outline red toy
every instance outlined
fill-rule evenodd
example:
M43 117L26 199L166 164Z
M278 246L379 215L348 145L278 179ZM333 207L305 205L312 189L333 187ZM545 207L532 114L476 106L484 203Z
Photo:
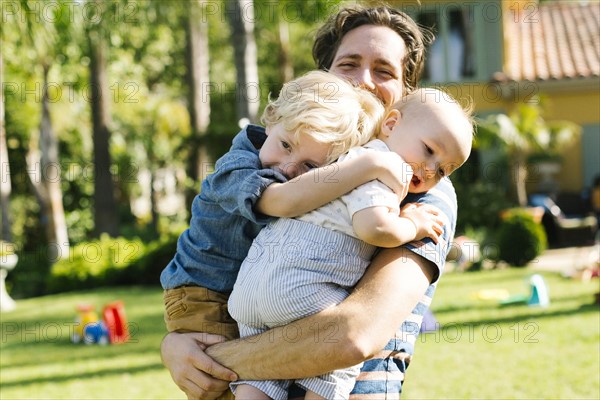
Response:
M114 344L128 342L129 335L125 313L124 306L121 301L116 301L106 305L103 310L103 320L99 320L94 308L92 305L86 304L78 305L77 308L79 314L76 319L76 323L72 339L73 343L78 343L82 341L87 344L97 343L103 345L110 343Z
M103 314L104 321L108 329L111 344L128 342L129 335L125 313L124 306L121 301L117 301L108 304L104 307Z

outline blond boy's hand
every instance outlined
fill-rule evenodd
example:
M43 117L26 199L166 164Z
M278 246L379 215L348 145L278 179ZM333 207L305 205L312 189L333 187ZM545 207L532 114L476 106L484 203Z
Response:
M400 202L406 197L412 177L413 171L410 165L403 160L403 158L396 153L392 152L368 152L364 155L370 158L370 162L379 167L376 176L376 178L391 189L397 195Z

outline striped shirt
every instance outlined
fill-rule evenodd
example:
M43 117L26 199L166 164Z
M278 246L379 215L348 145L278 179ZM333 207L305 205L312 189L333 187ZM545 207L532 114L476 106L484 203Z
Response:
M447 254L455 232L457 212L457 204L455 192L451 182L448 178L444 178L436 187L424 194L409 194L402 203L416 202L430 204L437 207L446 221L443 233L437 246L430 238L404 245L409 249L434 263L438 268L438 274L410 315L403 323L395 335L386 346L381 357L376 357L365 362L350 397L351 400L384 400L399 399L410 358L414 353L415 345L425 313L430 306L444 265ZM394 357L388 356L390 349L394 354L407 355L410 357Z

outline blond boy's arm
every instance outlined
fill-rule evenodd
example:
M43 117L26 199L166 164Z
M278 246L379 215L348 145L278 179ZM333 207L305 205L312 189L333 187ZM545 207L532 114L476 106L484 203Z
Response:
M369 181L377 179L381 181L402 198L406 195L409 175L400 166L405 164L400 157L394 153L366 152L356 157L313 170L299 176L285 183L273 183L265 189L255 207L256 211L266 215L278 217L295 217L315 209L341 196L355 188Z

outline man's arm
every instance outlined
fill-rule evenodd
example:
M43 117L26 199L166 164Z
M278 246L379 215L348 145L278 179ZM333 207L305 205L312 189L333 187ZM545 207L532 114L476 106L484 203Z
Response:
M349 367L370 358L381 351L424 294L437 269L432 263L404 248L383 249L374 259L363 278L349 297L340 304L286 326L276 328L257 336L214 345L205 349L207 354L223 365L233 370L243 379L287 379L314 376L336 369ZM314 363L315 357L320 362Z

